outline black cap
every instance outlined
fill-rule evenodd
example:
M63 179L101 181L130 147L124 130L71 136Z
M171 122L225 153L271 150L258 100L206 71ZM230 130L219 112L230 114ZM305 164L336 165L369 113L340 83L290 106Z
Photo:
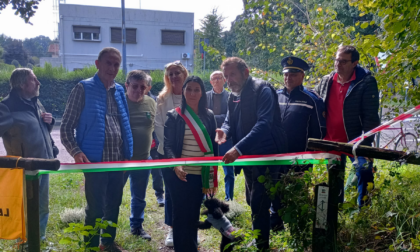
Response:
M281 64L283 67L283 73L292 72L290 73L297 72L303 72L307 70L309 70L310 67L309 66L305 61L297 57L291 56L289 56L282 59Z

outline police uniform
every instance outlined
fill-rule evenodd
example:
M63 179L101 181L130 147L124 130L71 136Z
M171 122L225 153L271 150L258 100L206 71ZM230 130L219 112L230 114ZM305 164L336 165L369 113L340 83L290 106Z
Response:
M325 135L326 129L324 101L313 91L305 88L302 84L294 89L289 94L285 88L278 91L278 100L280 108L283 127L287 134L289 152L302 152L307 150L307 142L308 138L313 138L322 139ZM303 72L309 69L308 63L299 58L290 56L283 59L281 63L283 67L283 73L292 72Z
M308 138L315 138L322 139L325 135L326 131L325 110L323 101L314 91L306 89L302 84L292 90L289 95L286 88L277 91L283 128L287 135L288 148L289 153L298 152L303 152L307 150L307 142ZM291 56L284 58L281 62L283 69L283 73L303 72L309 69L308 63L299 58ZM282 218L271 207L270 224L272 230L280 230L284 228ZM298 166L294 166L294 170L298 172L306 170L312 165L302 165ZM287 173L291 166L284 166L281 173ZM284 204L281 208L287 207Z

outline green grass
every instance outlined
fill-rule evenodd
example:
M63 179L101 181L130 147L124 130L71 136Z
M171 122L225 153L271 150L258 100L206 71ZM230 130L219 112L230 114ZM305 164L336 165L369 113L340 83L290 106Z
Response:
M164 208L158 206L152 185L152 177L150 177L146 198L147 204L145 211L144 229L152 236L152 241L148 242L131 235L129 222L130 210L130 197L129 182L125 185L123 199L120 210L116 241L126 249L130 251L161 251L160 248L165 247L164 244L168 228L164 223ZM47 229L47 238L48 242L53 243L53 251L71 251L70 247L66 245L60 245L59 242L65 235L62 230L68 226L61 222L60 213L66 208L78 208L86 206L85 200L83 182L83 174L78 173L76 174L64 174L50 175L50 214ZM217 251L221 236L218 231L213 228L205 231L201 230L199 232L201 251ZM235 191L234 198L246 207L245 199L244 178L242 174L236 178ZM244 213L233 222L234 225L249 228L251 228L250 217L250 209L246 206L247 212ZM14 251L14 241L0 241L0 251ZM217 198L224 199L224 191L223 172L220 177L220 190L217 194ZM224 171L220 166L219 171Z
M338 240L340 251L419 251L420 247L415 248L415 244L420 242L419 236L420 224L420 169L414 165L405 165L398 168L389 162L381 161L375 161L378 171L375 177L375 188L370 193L372 204L359 212L346 210L339 213L339 235ZM130 234L129 218L130 214L130 193L128 183L124 189L124 195L121 207L116 241L129 251L171 251L164 246L164 240L168 229L164 223L164 208L158 207L151 183L149 184L147 192L144 228L152 237L152 241L148 242L134 237ZM66 208L79 208L85 206L85 201L82 174L62 174L50 176L50 216L47 231L47 238L49 243L50 251L71 251L70 246L58 244L60 240L67 234L62 233L66 225L61 222L59 214ZM233 225L246 231L251 229L251 212L245 201L245 190L243 173L236 178L235 185L235 200L244 206L247 211L233 221ZM205 231L199 230L200 244L200 251L218 251L220 239L220 233L213 228ZM287 243L285 238L290 237L288 231L272 236L272 247L279 251L293 251ZM315 167L311 176L314 184L327 180L327 173L324 165ZM0 241L0 251L15 251L14 241ZM220 172L220 189L217 195L219 199L224 199L224 191L223 172ZM354 188L346 193L346 201L351 202L356 195ZM352 167L348 161L346 175ZM251 251L251 248L239 251ZM220 166L219 171L223 171Z

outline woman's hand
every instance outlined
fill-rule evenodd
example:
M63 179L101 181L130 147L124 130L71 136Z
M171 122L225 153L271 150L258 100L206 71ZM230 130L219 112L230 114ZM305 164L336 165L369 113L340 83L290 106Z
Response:
M179 179L185 182L187 182L186 177L188 173L184 171L182 166L176 166L174 169L174 170L176 174Z

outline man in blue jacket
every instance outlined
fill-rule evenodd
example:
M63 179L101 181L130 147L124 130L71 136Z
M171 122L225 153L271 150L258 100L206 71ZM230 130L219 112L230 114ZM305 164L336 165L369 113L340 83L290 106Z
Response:
M222 128L217 129L216 141L219 145L227 141L225 140L231 137L234 146L224 155L223 160L226 164L232 163L241 155L258 155L284 153L287 152L287 146L286 137L281 125L280 110L277 101L278 100L276 90L268 83L262 80L249 76L249 69L245 61L236 57L231 57L222 62L221 68L226 79L228 86L232 92L228 101L228 110L226 118ZM272 201L267 193L263 183L258 182L258 177L266 174L267 169L272 178L277 178L280 171L280 166L268 166L263 166L243 167L246 183L246 193L247 203L251 206L253 225L253 229L259 229L261 233L257 240L257 246L259 250L269 250L269 244L270 218L269 209L272 202L276 210L279 205L279 199Z
M334 65L336 69L332 73L323 77L319 85L315 87L315 91L321 96L325 103L326 109L326 118L327 132L324 140L340 142L348 142L360 136L363 132L367 132L380 125L380 119L378 114L379 106L379 94L376 80L372 75L370 71L359 66L359 53L354 46L340 46L337 52ZM355 165L357 179L358 177L359 207L365 204L363 198L367 193L368 182L373 184L374 178L372 169L373 163L364 157L358 157L357 165ZM371 146L374 139L374 135L365 139L361 144ZM340 180L341 187L340 202L344 202L344 180ZM346 156L342 156L343 167L345 168ZM354 158L350 158L353 163Z
M133 153L133 140L129 120L128 108L124 88L118 84L114 80L119 70L121 59L121 54L117 49L109 47L101 51L95 63L98 70L94 77L84 80L77 84L70 94L63 117L60 130L61 140L66 149L74 159L76 163L106 162L130 160ZM85 195L87 200L85 224L94 226L97 218L117 223L120 205L122 201L124 178L122 170L112 172L85 173ZM123 251L115 242L116 228L109 226L104 232L110 234L111 238L101 237L101 250L110 251ZM85 242L90 241L89 247L99 247L99 235L92 237L85 236Z
M206 93L207 97L207 104L208 108L212 110L214 114L216 119L217 127L220 128L225 120L227 112L227 105L229 93L224 89L224 85L226 81L221 71L216 71L211 74L210 79L211 84L214 88ZM234 192L234 184L235 180L234 169L232 166L223 166L225 177L225 201L233 200ZM219 146L219 155L222 156L230 149L232 148L232 140L228 138L225 143Z
M283 89L278 90L278 101L280 109L283 126L287 134L288 149L289 153L298 152L303 152L307 151L307 143L309 138L313 138L322 139L325 135L326 128L325 121L325 110L323 100L313 91L308 89L302 85L304 80L305 75L304 71L309 70L309 65L303 60L294 56L284 57L281 63L283 67L284 85ZM271 226L273 230L283 229L283 222L280 216L271 209ZM294 166L295 172L302 172L310 167L310 165ZM288 169L284 169L283 172L288 172Z
M325 119L325 110L323 100L312 90L308 89L302 85L305 76L304 71L309 70L309 65L303 60L296 57L290 56L283 59L281 63L283 67L284 79L284 88L278 91L278 98L283 126L288 135L288 150L290 153L295 152L303 152L307 150L307 142L308 138L313 138L322 139L325 135L326 130Z

